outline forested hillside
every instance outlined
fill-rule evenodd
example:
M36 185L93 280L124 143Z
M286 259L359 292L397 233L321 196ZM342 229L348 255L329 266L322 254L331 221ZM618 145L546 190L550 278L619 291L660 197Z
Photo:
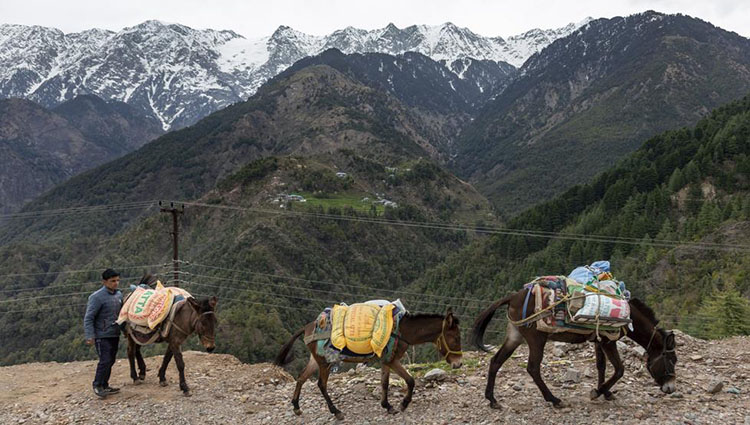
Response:
M750 40L701 20L683 15L668 15L650 11L629 16L594 20L567 37L556 41L526 62L513 82L481 110L475 121L462 132L454 165L459 175L467 178L492 200L499 210L514 215L544 199L560 194L573 185L586 183L641 146L644 140L663 131L694 124L713 109L750 93Z
M469 242L474 235L419 227L393 227L372 221L440 221L498 225L487 200L469 185L450 174L430 159L435 148L423 134L423 119L395 97L372 89L328 66L315 64L277 78L248 101L215 113L194 126L168 134L115 162L69 180L6 221L0 235L0 291L0 336L5 342L0 349L0 362L5 364L37 360L67 360L85 358L93 353L81 340L82 303L97 284L97 268L122 265L126 284L146 272L157 272L164 281L173 278L164 265L171 257L170 219L158 211L155 199L177 199L187 203L180 233L182 266L181 284L198 296L219 295L221 324L217 348L250 362L268 359L291 329L300 326L328 304L400 296L399 290ZM84 270L80 272L58 273L63 270Z
M140 114L127 104L115 101L107 102L93 95L77 97L61 104L57 108L49 109L30 101L21 99L0 99L0 192L0 213L14 212L47 190L77 174L102 164L136 149L163 133L157 121Z
M525 229L534 235L497 235L476 242L431 271L410 289L438 294L465 294L489 300L515 290L538 275L569 273L573 267L601 259L610 259L615 276L625 281L630 289L654 308L667 326L677 326L700 336L721 336L731 333L748 333L750 282L750 172L750 97L719 108L693 127L670 131L647 140L639 150L600 175L589 184L576 186L555 199L532 208L509 222L508 229Z

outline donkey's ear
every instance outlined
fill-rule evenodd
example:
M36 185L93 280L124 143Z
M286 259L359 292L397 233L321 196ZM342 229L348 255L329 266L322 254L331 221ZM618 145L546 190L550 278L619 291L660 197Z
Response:
M448 327L452 327L454 323L454 319L452 307L448 307L448 309L446 315L446 324Z
M665 347L669 350L671 350L675 348L676 344L675 337L674 333L670 331L667 334L665 345Z
M216 306L218 302L218 298L216 296L212 296L208 301L208 303L211 308L211 309L215 309Z
M199 311L201 307L199 302L195 300L196 299L192 297L188 297L187 299L188 303L195 309Z

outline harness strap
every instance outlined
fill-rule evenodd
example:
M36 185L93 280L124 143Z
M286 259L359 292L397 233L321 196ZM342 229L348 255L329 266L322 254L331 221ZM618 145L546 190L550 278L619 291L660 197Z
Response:
M572 297L569 295L565 295L559 300L551 304L547 307L527 317L517 321L512 320L508 314L508 319L510 323L517 327L537 321L546 316L548 312L558 305L569 300L581 297Z
M435 342L436 346L440 349L444 348L446 350L446 354L444 355L443 360L447 359L449 355L453 354L458 355L463 355L463 351L455 351L450 348L445 337L445 324L446 322L444 317L442 324L441 330L441 334L437 338Z
M527 293L524 302L522 313L522 320L525 320L527 317L527 309L530 296L533 291L534 285L532 285L528 288ZM529 324L525 325L529 327Z

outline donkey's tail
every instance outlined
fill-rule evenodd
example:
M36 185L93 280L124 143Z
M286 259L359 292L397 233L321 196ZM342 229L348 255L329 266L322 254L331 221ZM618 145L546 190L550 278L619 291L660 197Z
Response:
M288 342L284 344L280 351L275 358L274 364L278 366L282 366L290 363L293 359L293 353L292 348L295 342L305 331L305 327L303 327L295 333Z
M511 294L497 301L481 313L475 321L472 329L471 342L479 349L486 352L490 352L490 347L486 346L483 341L485 331L498 308L509 303L514 294Z

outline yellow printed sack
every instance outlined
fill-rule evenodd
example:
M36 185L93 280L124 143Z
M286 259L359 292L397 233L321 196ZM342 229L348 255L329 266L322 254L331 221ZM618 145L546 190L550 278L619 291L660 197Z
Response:
M145 290L144 288L138 287L128 298L122 307L118 316L117 324L121 324L125 322L129 319L129 310L135 299L139 298L140 296Z
M389 341L393 328L393 316L392 312L395 307L395 304L387 304L381 308L376 317L372 331L372 335L370 343L372 351L380 358Z
M334 305L332 310L331 317L332 326L331 335L331 344L336 348L340 350L346 347L346 338L344 332L344 324L348 310L348 306L338 305Z
M346 338L346 345L349 350L358 354L368 354L373 352L371 344L373 329L377 315L380 310L379 306L371 304L358 303L350 306L346 315L344 327L344 334Z
M170 289L160 288L150 301L151 303L151 311L148 317L148 325L150 329L155 329L166 317L169 313L174 299L174 295Z

